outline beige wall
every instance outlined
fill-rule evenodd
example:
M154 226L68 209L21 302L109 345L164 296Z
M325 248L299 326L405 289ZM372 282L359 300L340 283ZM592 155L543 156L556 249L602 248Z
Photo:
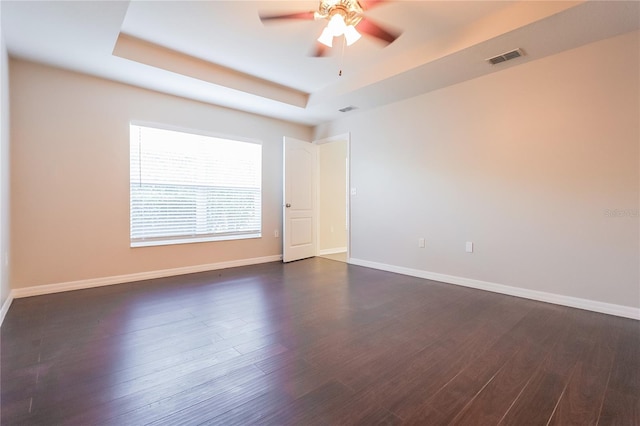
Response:
M316 139L351 131L351 186L359 191L351 200L351 256L357 259L631 307L640 307L639 242L639 61L639 32L608 39L374 110L357 114L317 128ZM475 242L475 253L465 253L465 241ZM426 248L418 248L418 237L426 237Z
M8 63L9 61L4 39L0 28L0 143L0 306L6 302L10 292L9 269L8 259L9 255L10 228L9 223L9 167L10 163L9 158L9 82Z
M318 145L319 179L319 251L345 248L346 251L347 243L346 214L346 194L347 176L346 163L348 142L344 139Z
M308 140L312 137L310 128L157 93L83 75L12 59L10 63L12 149L11 191L12 234L11 239L12 260L11 279L12 287L17 288L206 264L281 254L281 240L274 237L274 229L281 230L282 180L282 137L286 135ZM257 139L263 141L263 237L258 239L139 248L129 248L129 124L131 120L161 123L189 129L197 129L223 135Z

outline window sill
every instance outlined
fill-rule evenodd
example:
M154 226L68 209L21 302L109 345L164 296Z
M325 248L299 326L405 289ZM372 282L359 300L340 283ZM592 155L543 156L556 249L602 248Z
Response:
M252 239L261 238L261 233L256 233L254 234L232 235L197 237L191 237L171 239L148 240L136 241L130 241L130 248L144 247L159 246L185 244L209 242L226 241L246 239Z

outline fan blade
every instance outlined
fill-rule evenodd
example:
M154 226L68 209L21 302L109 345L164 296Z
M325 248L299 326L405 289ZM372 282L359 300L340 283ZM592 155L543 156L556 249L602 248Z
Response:
M310 53L312 54L309 56L318 57L323 57L328 56L329 52L330 52L330 48L323 44L317 41L314 51Z
M277 15L260 14L260 20L264 23L276 20L315 20L314 12L299 12L295 13L291 13L287 14Z
M387 3L391 1L389 0L359 0L360 5L361 5L364 10L369 10L381 4Z
M392 30L388 30L383 28L369 19L364 17L357 26L357 30L361 33L369 35L374 37L388 44L392 43L394 41L399 37L401 33Z

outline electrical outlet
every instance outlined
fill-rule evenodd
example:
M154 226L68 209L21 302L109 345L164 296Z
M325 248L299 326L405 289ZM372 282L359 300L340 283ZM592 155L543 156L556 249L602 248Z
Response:
M425 248L425 238L422 237L418 239L418 247L421 248Z
M350 189L350 195L354 196L357 195L357 189L354 187Z
M274 237L277 238L279 237L279 230L275 229L277 230L274 230Z

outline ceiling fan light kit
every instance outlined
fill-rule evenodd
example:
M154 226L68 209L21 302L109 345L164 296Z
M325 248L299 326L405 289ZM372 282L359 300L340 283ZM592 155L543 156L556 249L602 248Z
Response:
M327 46L332 47L333 38L335 37L344 36L347 45L349 46L356 42L361 36L360 34L353 25L346 25L344 18L341 14L335 13L323 31L321 35L317 40Z
M261 20L266 23L275 20L304 19L327 20L328 22L317 41L326 47L332 47L334 37L344 36L345 43L349 47L361 38L362 33L373 37L387 44L394 41L400 34L385 29L364 16L363 4L369 8L386 2L382 0L370 0L361 4L361 0L320 0L318 10L314 12L297 12L279 15L260 15ZM319 48L317 56L322 56L323 50ZM355 28L362 23L360 31Z
M320 2L319 10L314 16L318 19L328 19L329 21L318 41L332 48L332 42L334 37L344 36L347 45L349 46L356 42L361 36L355 27L362 19L362 15L363 10L358 1L349 0L337 1L329 1L325 0Z

